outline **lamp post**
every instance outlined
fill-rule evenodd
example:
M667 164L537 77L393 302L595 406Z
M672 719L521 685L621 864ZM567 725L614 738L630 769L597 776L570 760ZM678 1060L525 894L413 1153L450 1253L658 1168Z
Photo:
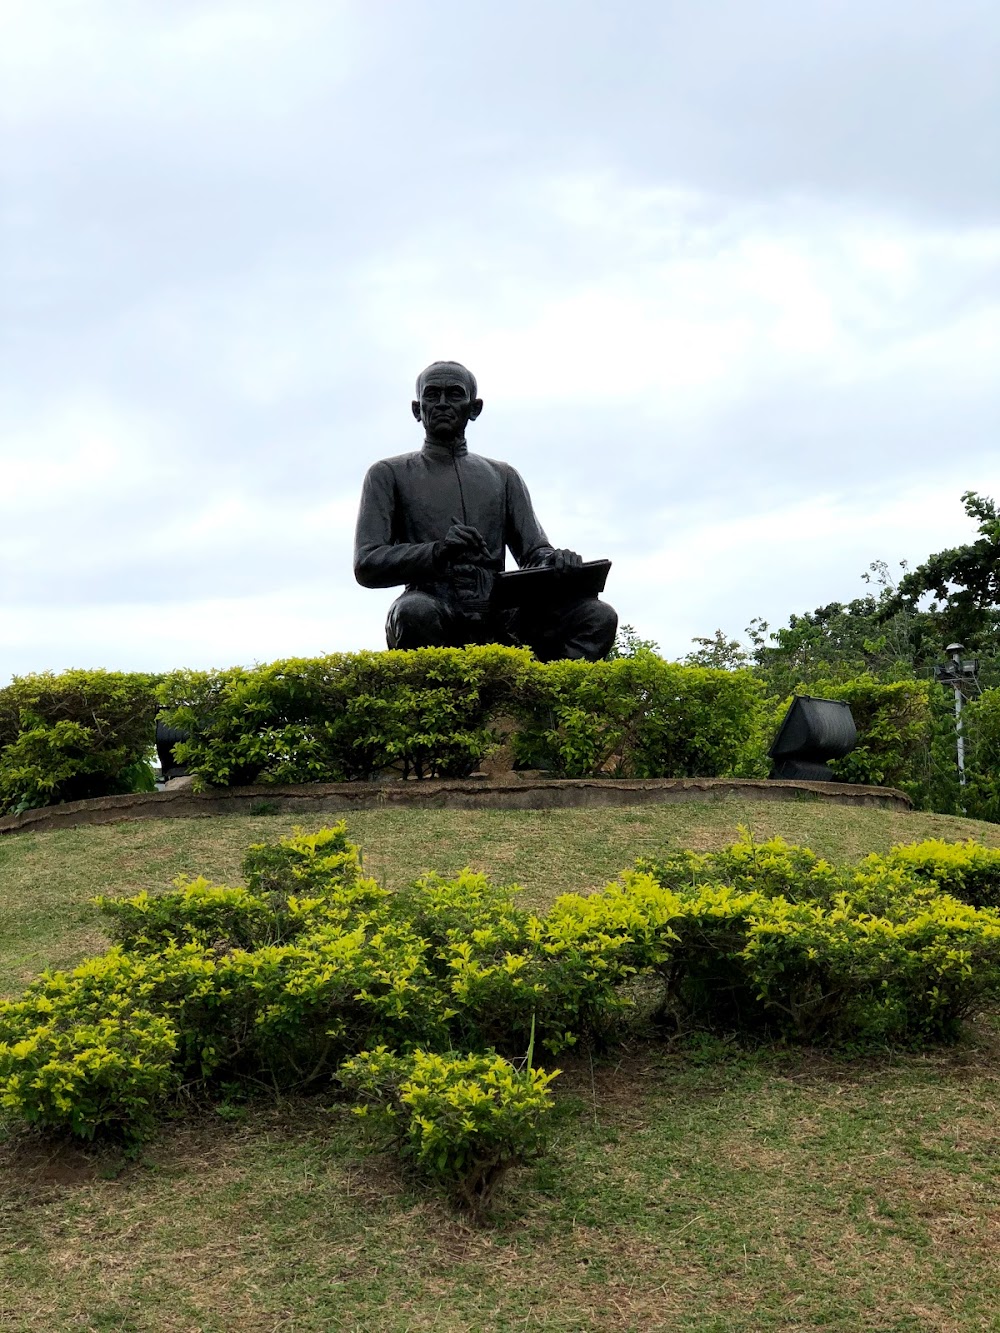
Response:
M948 645L946 649L950 660L946 663L935 666L935 678L942 686L953 688L956 725L957 762L960 786L966 786L965 765L965 752L962 713L964 701L963 683L968 682L978 690L978 659L963 659L961 655L964 645L956 642Z

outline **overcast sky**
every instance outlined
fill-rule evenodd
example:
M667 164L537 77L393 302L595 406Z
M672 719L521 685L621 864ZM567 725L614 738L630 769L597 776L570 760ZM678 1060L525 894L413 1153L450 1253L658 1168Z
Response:
M860 572L873 560L919 559L973 535L958 498L966 488L1000 496L1000 10L993 0L285 0L0 0L0 676L50 668L210 666L381 645L389 593L359 589L350 573L353 527L362 475L373 460L421 445L409 408L415 374L431 359L459 358L477 374L485 404L469 447L519 467L553 543L614 560L606 596L642 635L681 657L693 638L863 594Z

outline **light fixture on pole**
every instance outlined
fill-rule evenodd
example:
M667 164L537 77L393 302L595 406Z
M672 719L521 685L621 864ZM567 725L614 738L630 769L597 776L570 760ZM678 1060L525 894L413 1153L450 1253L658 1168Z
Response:
M965 763L965 751L962 712L964 701L964 690L967 686L979 691L977 674L979 664L978 659L962 659L963 644L956 642L948 645L946 649L950 659L947 663L936 665L934 669L935 679L945 687L953 689L956 730L957 763L960 785L966 786Z

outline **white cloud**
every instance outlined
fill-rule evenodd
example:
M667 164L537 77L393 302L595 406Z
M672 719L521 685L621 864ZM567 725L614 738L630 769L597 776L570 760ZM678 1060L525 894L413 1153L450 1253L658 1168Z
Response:
M74 667L104 667L127 670L167 670L178 666L221 667L353 649L377 639L384 619L359 595L336 599L317 579L306 579L277 593L237 598L201 598L179 601L119 603L62 608L55 614L45 608L0 605L2 659L6 675L44 669L62 670Z
M147 416L105 401L88 399L65 402L52 411L21 419L5 433L0 449L3 483L0 489L0 514L4 514L8 532L19 523L27 528L41 512L51 514L63 507L75 509L126 502L166 470L157 455L157 446L165 441L165 431Z
M42 6L30 0L1 0L0 11L0 120L16 129L38 122L130 114L153 122L205 124L205 117L251 116L254 122L286 117L307 106L315 91L338 81L366 58L348 5L341 0L302 0L278 7L264 0L172 0L168 5L146 0L124 5L111 0L49 0Z
M945 358L952 373L991 386L1000 351L1000 227L949 230L813 199L788 198L755 207L689 190L645 190L618 179L573 177L538 192L522 181L522 207L509 209L472 236L437 224L417 231L396 259L381 257L369 272L366 324L394 353L449 344L474 365L481 380L512 405L569 400L594 404L655 394L666 414L799 377L843 386L908 370L921 373ZM558 223L561 243L583 260L570 274L548 265L548 247L508 234L533 210L541 239ZM451 281L455 271L473 280Z

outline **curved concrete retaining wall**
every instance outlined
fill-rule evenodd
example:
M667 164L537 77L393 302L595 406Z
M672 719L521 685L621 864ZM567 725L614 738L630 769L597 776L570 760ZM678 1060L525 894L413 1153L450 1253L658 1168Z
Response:
M913 808L909 797L895 789L823 782L688 778L633 780L605 779L520 779L501 783L476 779L365 783L336 783L230 788L198 793L186 789L113 796L73 802L0 818L0 834L154 818L185 818L243 814L343 813L351 810L407 807L470 809L548 809L730 799L782 801L810 800L904 811Z

